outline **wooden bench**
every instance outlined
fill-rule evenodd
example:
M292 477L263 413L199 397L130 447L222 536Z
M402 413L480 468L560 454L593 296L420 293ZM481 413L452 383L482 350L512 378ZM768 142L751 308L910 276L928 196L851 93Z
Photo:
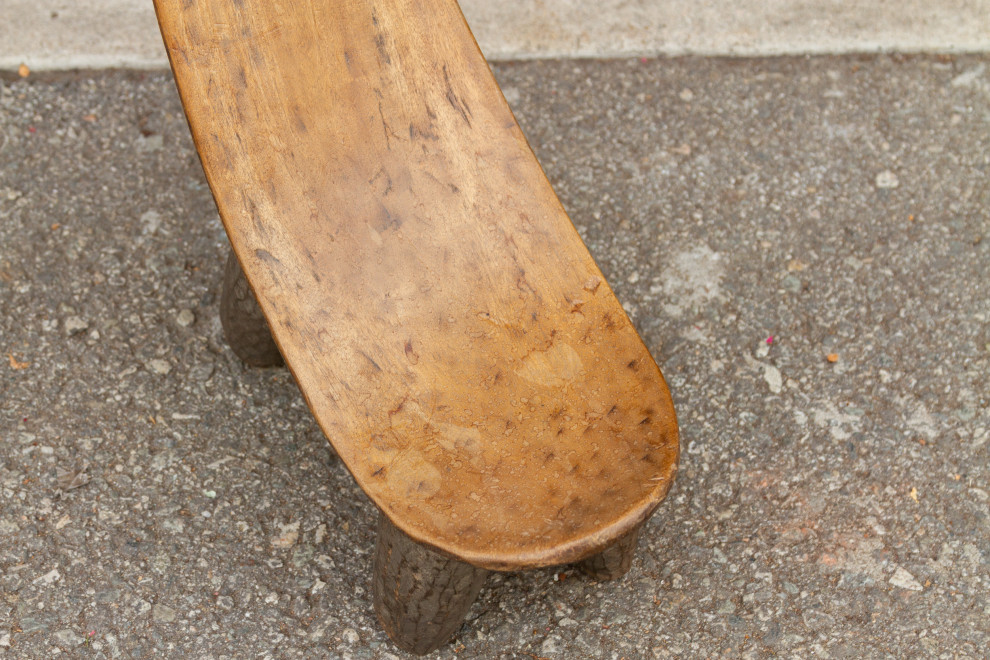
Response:
M563 210L518 126L454 0L296 0L156 0L158 19L191 130L233 250L226 271L221 317L233 351L252 364L273 365L285 358L314 416L354 478L381 511L373 597L381 623L400 647L420 654L438 647L457 629L490 570L513 570L576 562L596 578L614 578L628 570L639 529L666 495L676 468L679 438L671 399L661 374Z

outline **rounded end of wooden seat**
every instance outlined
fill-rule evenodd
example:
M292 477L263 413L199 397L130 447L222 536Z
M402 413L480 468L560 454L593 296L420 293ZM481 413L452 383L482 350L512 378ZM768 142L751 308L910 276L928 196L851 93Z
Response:
M471 565L494 571L515 571L583 562L609 550L625 539L638 538L638 532L661 504L673 480L673 472L662 491L655 499L644 503L640 509L632 511L626 516L607 525L564 542L549 544L523 544L521 539L517 550L500 548L496 551L486 551L474 545L459 546L455 543L436 544L436 537L418 534L415 528L399 528L411 538L419 543ZM611 579L625 572L624 570L619 573L604 577L595 572L588 574L597 579Z
M669 419L663 423L663 441L657 445L654 459L659 463L644 482L642 472L626 471L622 462L601 466L605 474L612 473L612 484L560 481L547 488L547 501L562 492L569 492L576 501L586 498L599 501L590 503L583 519L579 513L564 521L565 512L548 506L548 501L533 502L531 517L519 512L509 520L493 516L484 520L484 525L458 525L457 518L468 513L461 503L451 501L446 508L447 519L439 526L425 527L415 524L423 519L410 501L378 500L382 511L404 533L416 542L474 566L494 571L511 571L582 562L610 550L615 554L618 546L638 536L638 532L667 496L676 473L679 456L678 431L671 406ZM628 561L635 546L634 540L624 560L609 560L612 578L628 570ZM608 579L603 572L591 566L592 573L600 579ZM642 463L645 456L629 456L631 463ZM618 571L611 565L625 562L625 570ZM555 512L562 517L560 521L548 520ZM629 492L642 491L638 499L629 496ZM626 507L616 506L621 501ZM596 513L606 514L599 518Z

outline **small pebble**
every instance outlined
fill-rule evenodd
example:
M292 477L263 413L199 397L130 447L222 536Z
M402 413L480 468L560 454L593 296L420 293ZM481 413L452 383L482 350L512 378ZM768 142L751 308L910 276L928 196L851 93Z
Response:
M518 88L513 87L509 86L502 87L503 95L506 100L510 105L514 105L518 103L521 98L521 94Z
M780 393L782 386L782 376L780 371L773 365L765 365L763 376L768 385L771 392L775 394Z
M71 336L78 334L86 330L89 326L88 322L77 316L70 316L65 320L64 325L65 333Z
M969 87L978 84L985 70L985 64L981 63L974 67L970 68L952 79L950 83L952 87Z
M880 189L890 189L897 188L899 184L898 177L891 171L887 170L880 173L876 176L875 183L876 187Z
M137 137L136 146L136 150L140 153L148 153L158 151L163 148L163 136L159 134L154 135Z
M58 569L52 569L51 571L35 579L32 583L37 584L50 585L62 578Z
M142 234L149 235L156 234L161 225L162 219L161 214L154 210L148 210L140 216L140 220L142 227Z
M204 363L195 366L191 369L190 374L193 380L201 382L209 380L215 371L214 365L208 363Z
M156 604L153 608L153 613L152 613L154 620L163 623L170 623L174 621L176 617L175 610L164 605Z
M914 591L922 591L923 587L908 571L899 566L889 581L891 585L904 589Z
M176 318L177 324L182 327L188 327L195 322L195 315L191 310L187 309L182 309L178 314Z
M357 631L351 628L343 629L341 636L344 641L349 644L356 644L360 641L360 637Z
M556 637L547 637L540 646L540 655L549 656L559 653L561 640Z
M70 629L65 629L55 633L54 636L61 645L68 647L74 647L83 643L85 639Z
M49 625L41 616L25 616L21 618L20 623L21 633L28 634L36 632L46 631L49 629Z
M296 522L283 525L279 523L279 533L273 538L271 542L274 547L283 548L291 547L295 544L299 537L300 522Z
M786 275L781 282L783 288L790 293L800 293L802 286L800 279L791 275Z
M161 359L152 359L145 364L149 371L162 375L168 374L171 370L171 366L167 360Z

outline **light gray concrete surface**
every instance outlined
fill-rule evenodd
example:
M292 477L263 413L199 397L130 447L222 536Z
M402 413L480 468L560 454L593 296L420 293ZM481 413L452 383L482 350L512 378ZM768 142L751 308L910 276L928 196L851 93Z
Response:
M498 60L541 57L609 57L696 54L762 55L890 51L909 52L974 52L990 50L990 0L813 0L501 0L463 0L462 7L487 57ZM117 67L161 67L166 61L150 0L0 0L0 69L13 70L23 63L36 70Z
M631 573L615 583L594 583L568 567L500 575L491 580L451 645L432 657L495 658L983 658L990 647L990 215L990 57L882 57L533 62L497 65L496 73L565 205L668 378L681 420L683 464L670 496L645 529ZM225 242L168 73L11 79L0 86L0 652L2 658L401 658L375 621L369 595L375 512L329 449L286 370L245 369L223 343L216 317Z

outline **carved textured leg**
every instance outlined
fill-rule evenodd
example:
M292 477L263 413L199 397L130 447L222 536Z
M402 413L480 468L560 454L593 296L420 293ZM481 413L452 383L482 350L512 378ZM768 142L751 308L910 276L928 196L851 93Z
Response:
M226 261L220 309L221 322L225 338L236 355L248 365L259 367L279 366L285 363L270 333L269 328L235 255L230 250Z
M488 571L441 554L415 542L381 514L379 524L375 563L374 586L374 603L379 618L384 628L396 644L404 650L417 654L425 654L443 645L460 625L486 579Z
M642 524L624 536L619 538L610 546L601 552L582 561L578 565L582 572L597 580L609 580L618 578L627 573L631 565Z

